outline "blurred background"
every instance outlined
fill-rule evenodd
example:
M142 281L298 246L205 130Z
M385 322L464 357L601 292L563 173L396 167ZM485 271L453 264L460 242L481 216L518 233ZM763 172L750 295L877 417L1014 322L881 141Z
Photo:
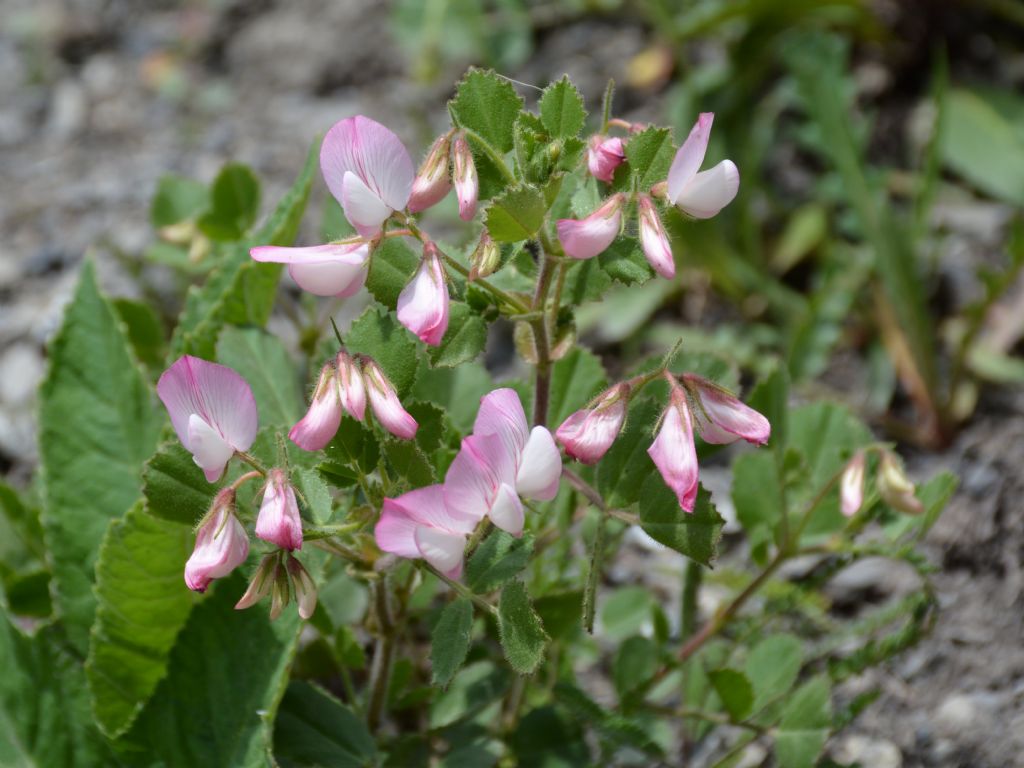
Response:
M616 82L615 117L670 125L681 141L701 110L717 113L710 160L731 157L741 169L741 196L720 217L673 232L681 274L611 295L580 313L581 336L615 371L616 361L683 335L687 349L725 352L752 377L781 360L802 397L840 399L870 421L881 437L898 441L918 474L949 467L962 478L959 492L928 540L943 612L931 637L862 684L885 692L831 747L835 760L871 766L1024 766L1024 653L1021 594L1024 577L1024 361L1021 356L1024 325L1024 2L1017 0L215 0L135 2L124 0L0 0L0 472L23 485L36 463L34 393L45 372L45 351L84 255L91 252L108 293L149 302L159 324L174 318L187 285L203 277L203 260L167 232L150 201L167 173L209 183L227 161L249 164L261 182L264 213L297 174L312 140L340 118L362 112L392 127L417 157L446 123L445 102L468 65L488 66L521 83L516 87L531 105L543 85L567 72L596 112L609 78ZM836 582L832 599L839 609L887 600L914 586L892 563L867 561ZM300 241L312 244L336 214L320 184ZM441 207L439 227L455 215Z

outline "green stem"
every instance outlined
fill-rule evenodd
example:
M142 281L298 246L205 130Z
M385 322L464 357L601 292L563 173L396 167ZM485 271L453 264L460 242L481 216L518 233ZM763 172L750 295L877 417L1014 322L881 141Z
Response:
M442 581L461 596L469 600L480 609L496 618L498 615L498 609L480 596L475 594L466 586L454 580L424 561L420 561L420 566Z
M703 574L702 568L696 561L687 560L684 576L681 609L681 637L685 639L691 637L696 630L696 626L698 615L699 595Z
M583 603L583 623L588 633L592 635L593 631L596 611L596 593L600 578L605 545L606 517L601 516L598 520L593 546Z
M546 249L542 253L542 261L531 310L542 312L541 317L531 322L533 331L536 356L535 385L533 422L535 426L546 426L549 406L551 365L547 323L545 313L547 298L554 272L555 262Z
M473 130L460 125L459 128L467 137L471 138L480 150L483 151L498 169L509 184L514 185L519 181L505 162L504 157L482 137Z
M387 579L385 577L372 585L374 600L374 609L378 626L378 635L370 675L370 695L367 707L367 724L371 731L375 731L380 723L385 706L390 682L390 674L392 658L394 651L394 628L388 603Z
M250 465L261 475L266 476L268 471L266 467L254 456L244 451L239 451L235 450L235 455L244 462Z

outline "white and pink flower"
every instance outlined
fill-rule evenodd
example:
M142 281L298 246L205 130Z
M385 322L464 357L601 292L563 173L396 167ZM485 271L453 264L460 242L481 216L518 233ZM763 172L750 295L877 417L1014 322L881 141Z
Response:
M453 152L453 176L456 193L459 204L459 215L462 220L467 221L471 220L475 214L479 195L479 180L470 148L466 139L462 135L455 140Z
M215 482L221 477L228 462L235 452L248 450L255 438L258 426L258 415L255 399L246 380L231 368L190 356L184 356L176 361L158 380L157 391L169 414L173 426L184 447L192 453L194 461L202 469L208 482Z
M863 503L866 462L864 451L858 451L849 461L843 471L840 480L840 506L842 514L847 517L852 517L861 507Z
M622 211L625 199L624 195L617 194L610 197L592 213L582 220L562 219L557 222L558 237L566 254L577 259L590 259L607 249L619 234L622 224Z
M397 316L400 323L429 345L439 346L448 328L449 316L449 294L446 280L438 249L433 242L428 241L424 246L423 255L419 268L413 278L402 291L397 302Z
M608 451L621 429L625 420L629 395L629 385L621 383L603 393L594 405L577 411L568 417L556 431L555 436L570 456L584 464L594 464Z
M667 181L667 194L670 202L692 217L699 219L712 218L735 198L739 184L739 172L732 160L724 160L709 170L699 171L705 157L714 117L713 113L702 113L682 146L677 152L669 171Z
M675 264L669 240L656 208L650 197L646 195L639 195L638 208L640 238L643 252L646 259L653 269L660 275L669 279L673 278L675 274Z
M559 453L550 432L540 425L530 430L517 392L504 388L491 392L482 399L472 434L463 440L461 448L449 469L444 484L444 495L451 515L475 523L488 516L495 525L515 535L520 535L525 524L521 497L550 501L557 494L562 465Z
M371 407L378 422L390 433L401 439L413 439L419 426L414 418L404 409L394 387L374 360L365 359L363 373Z
M448 193L452 187L449 170L449 156L451 145L449 134L444 134L436 139L429 151L413 183L410 197L408 201L408 210L412 213L418 213L439 203Z
M648 450L648 454L654 462L667 486L675 493L681 508L687 512L693 512L698 490L698 464L691 415L685 392L679 386L673 386L669 405L663 414L661 426L655 440Z
M204 593L212 580L226 576L247 559L249 548L248 538L245 530L234 514L235 490L229 487L220 491L215 498L210 511L198 531L193 552L185 565L184 578L189 589Z
M618 137L608 137L601 135L593 135L588 142L587 158L588 170L592 176L604 182L611 182L614 176L615 171L620 164L625 161L625 152L623 140Z
M756 445L764 445L768 441L771 431L770 423L762 414L745 404L726 390L694 374L683 374L682 381L700 406L696 415L697 426L703 439L711 444L726 444L742 439Z
M275 468L270 470L265 487L263 499L256 522L255 532L257 537L287 550L301 549L303 541L302 523L295 492L283 470Z
M323 367L308 410L301 420L294 425L289 433L289 438L301 448L307 451L321 450L332 440L340 425L342 416L342 405L339 397L337 372L333 365L329 363Z
M374 532L378 547L382 550L405 558L426 560L430 565L453 579L461 576L466 538L476 525L475 521L452 515L446 503L443 485L432 485L411 491L393 499L385 498Z
M362 239L352 241L304 247L257 246L251 249L250 254L255 261L286 264L291 277L301 289L318 296L350 297L359 291L365 283L368 271L370 244Z

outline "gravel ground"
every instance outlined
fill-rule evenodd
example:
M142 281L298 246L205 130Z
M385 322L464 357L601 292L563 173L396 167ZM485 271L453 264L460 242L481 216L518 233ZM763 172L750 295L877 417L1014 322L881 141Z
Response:
M385 10L377 0L224 3L215 9L196 4L181 12L162 2L150 6L114 0L0 0L0 217L0 471L23 483L36 463L34 391L44 371L44 345L57 326L83 256L92 253L105 288L115 295L140 296L145 288L172 301L177 290L168 273L140 266L137 256L149 241L148 203L160 174L173 172L208 180L227 159L246 162L264 179L264 205L268 208L299 168L312 138L344 115L363 111L392 126L411 147L427 147L449 89L414 84L390 37ZM946 453L917 457L912 466L922 476L949 467L962 478L962 487L928 540L928 553L943 570L935 577L942 610L932 636L893 663L851 684L855 687L881 686L885 695L831 746L834 758L877 768L904 766L1000 767L1024 764L1024 653L1021 610L1024 479L1024 397L1006 394L985 398L978 416ZM588 94L598 96L608 75L623 80L625 62L650 42L641 27L588 21L546 31L536 53L515 77L536 83L567 70ZM961 242L1005 223L1005 211L985 206L967 211ZM890 564L874 563L858 578L898 591L900 580ZM627 88L621 92L621 104L643 106L636 118L658 116L658 98L641 99ZM641 561L626 551L618 571ZM661 584L676 583L673 560ZM595 50L595 36L609 42Z

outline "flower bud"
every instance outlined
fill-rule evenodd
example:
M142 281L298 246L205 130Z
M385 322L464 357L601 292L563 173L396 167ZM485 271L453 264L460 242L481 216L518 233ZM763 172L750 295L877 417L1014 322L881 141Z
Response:
M235 606L236 610L246 609L256 604L270 593L275 581L279 560L279 555L275 552L264 556L254 574L246 591Z
M486 278L495 272L500 265L501 253L499 246L495 243L486 228L482 234L477 246L471 257L471 267L468 279L472 281L480 278Z
M685 392L679 386L673 386L670 403L663 416L661 427L648 452L667 486L675 493L681 508L687 512L693 512L698 490L698 463L694 440L692 419Z
M331 363L327 363L323 367L307 413L289 432L289 438L302 449L312 451L324 448L333 438L339 428L342 416L342 404L339 397L337 372Z
M624 145L622 139L617 137L608 138L602 135L594 135L589 139L587 155L588 169L591 175L604 182L611 182L616 169L625 159Z
M451 182L449 176L449 156L451 144L449 135L445 134L435 140L413 183L411 195L407 206L410 213L417 213L435 205L443 199L451 189Z
M269 471L263 499L256 523L255 533L259 538L288 550L301 549L303 540L301 516L298 507L295 492L286 475L281 469L275 468Z
M877 480L878 490L884 502L895 509L911 514L921 514L924 510L923 504L915 497L915 486L907 477L898 460L891 452L887 451L883 454Z
M446 279L439 252L435 244L429 240L424 246L423 257L418 271L402 291L397 301L397 316L400 323L415 334L428 345L439 346L449 324L449 297Z
M556 438L563 445L570 456L585 464L594 464L608 451L621 429L625 419L630 391L629 384L621 383L611 388L601 395L594 406L582 409L569 416L556 431Z
M336 358L337 372L337 385L340 402L346 411L354 418L359 421L363 421L365 416L366 392L362 374L356 361L344 351L340 351Z
M189 589L199 592L204 592L212 580L227 575L247 559L249 544L245 529L235 516L235 491L230 486L220 491L214 499L210 510L199 527L193 552L185 566L184 578Z
M475 214L479 192L479 180L470 148L465 138L461 136L455 140L454 149L454 168L453 177L459 204L459 216L465 221L471 220Z
M289 580L285 568L278 567L275 571L273 584L271 588L271 607L269 615L271 620L276 620L280 615L283 610L290 602L290 591Z
M287 568L298 606L298 612L302 619L310 619L316 607L317 601L317 591L314 581L299 560L289 555L287 562Z
M843 471L840 480L840 503L842 514L847 517L852 517L862 506L864 493L865 457L863 451L858 451L850 460Z
M761 414L743 403L725 389L707 380L693 374L682 374L683 383L693 396L699 407L695 415L701 436L706 442L714 444L729 444L740 438L756 445L764 445L770 437L771 427L767 419Z
M639 213L640 239L645 257L653 269L660 275L668 279L673 278L675 273L675 264L670 244L668 238L657 211L651 198L645 195L639 195Z
M371 405L374 415L380 424L393 435L402 439L413 439L418 428L417 422L403 407L392 384L375 361L369 358L363 358L363 372Z
M608 248L618 235L622 224L622 209L626 198L620 193L610 197L598 208L583 220L563 219L557 222L558 237L567 255L577 259L588 259L598 255Z

